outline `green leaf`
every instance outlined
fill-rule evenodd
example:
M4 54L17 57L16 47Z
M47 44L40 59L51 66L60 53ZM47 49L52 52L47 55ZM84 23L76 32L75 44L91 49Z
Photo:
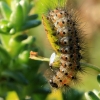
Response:
M7 34L1 34L0 36L1 42L4 48L8 51L9 49L9 45L8 47L9 40L11 37L11 35Z
M18 35L16 38L15 36L15 40L19 41L20 42L28 38L28 35L24 34L22 34Z
M41 24L42 23L38 20L30 20L32 21L28 21L23 25L22 30L22 31L25 30L35 27Z
M18 57L20 62L27 63L29 59L29 51L24 51L20 53Z
M23 14L23 10L20 4L18 2L15 6L15 8L10 17L11 24L15 26L16 30L19 31L23 23L24 19Z
M8 5L4 2L1 1L0 3L0 7L2 14L4 17L4 18L9 20L10 16L12 12Z
M15 5L21 1L19 0L11 0L11 10L14 11L15 9Z
M19 2L22 7L24 16L24 21L27 17L29 5L29 0L22 0Z
M23 76L24 75L19 72L14 72L10 71L6 70L8 71L4 71L0 74L5 77L12 78L16 81L26 85L27 83L28 85L28 83L27 79Z
M14 35L16 31L15 28L11 28L9 32L12 36L13 33Z
M21 42L21 44L22 46L28 44L32 44L35 40L35 38L31 36L29 36L29 37Z
M19 98L16 92L15 91L11 91L7 93L6 100L13 100L11 99L15 100L19 100Z
M38 16L37 14L34 14L29 16L28 15L27 20L33 20L39 17Z
M18 34L13 35L10 39L8 43L9 52L12 57L14 56L18 56L17 55L22 47L21 43L20 42L16 40L16 37L20 34L16 33Z
M10 62L11 58L9 54L6 50L7 49L3 48L4 47L0 45L0 57L3 61L4 62L8 64Z
M69 92L67 88L66 87L64 92L63 90L63 100L81 100L84 93L81 91L79 91L75 89L70 89Z
M5 19L1 19L0 21L0 25L3 25L1 24L5 25L9 23L9 21Z
M8 20L2 19L0 21L0 29L1 33L5 34L3 33L7 34L9 30L8 26L7 26L9 22Z
M0 30L1 28L2 33L7 33L8 29L6 25L1 25Z
M100 84L100 73L97 77L97 80Z
M88 100L100 100L92 91L88 91L90 92L86 92L85 95L87 99Z

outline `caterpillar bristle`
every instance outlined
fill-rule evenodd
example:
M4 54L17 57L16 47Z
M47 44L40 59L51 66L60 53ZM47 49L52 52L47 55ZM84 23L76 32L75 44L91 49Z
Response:
M72 80L72 81L74 85L78 85L76 84L80 85L78 84L82 82L82 81L81 77L77 76Z
M78 72L84 72L84 69L81 67L80 62L84 57L83 52L84 54L84 41L82 39L84 36L81 35L83 31L82 30L80 27L79 22L79 20L77 16L77 12L68 6L67 8L66 6L66 2L60 3L60 1L58 0L59 4L57 5L56 3L55 6L49 12L44 15L43 16L43 21L47 34L49 40L51 44L51 45L56 53L57 56L60 56L58 57L54 57L53 60L55 61L53 61L49 64L53 66L52 67L56 65L58 68L58 69L52 77L49 82L52 87L56 88L60 88L67 87L69 88L73 83L78 82L79 78L76 76L78 76ZM52 60L52 58L49 59Z

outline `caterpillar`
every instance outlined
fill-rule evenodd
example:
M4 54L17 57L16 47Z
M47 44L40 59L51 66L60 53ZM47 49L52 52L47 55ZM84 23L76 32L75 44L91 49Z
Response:
M49 81L50 85L54 88L58 88L69 87L78 80L78 73L83 71L83 69L80 64L80 60L81 61L83 57L82 53L83 51L82 46L82 42L83 42L81 37L82 31L79 26L76 13L75 12L71 7L71 9L67 8L70 7L66 5L66 1L64 0L65 3L60 3L60 1L58 0L58 2L54 7L51 11L50 9L46 14L43 14L42 19L45 30L47 34L47 36L51 44L51 45L55 52L51 55L50 60L49 66L52 68L56 66L57 68L57 70L53 69L55 73Z

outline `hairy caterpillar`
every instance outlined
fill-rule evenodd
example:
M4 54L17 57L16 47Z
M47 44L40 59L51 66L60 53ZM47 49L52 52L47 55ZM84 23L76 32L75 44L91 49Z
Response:
M47 31L47 36L53 48L56 53L57 54L53 53L51 56L50 60L50 64L49 64L51 68L56 66L58 69L56 72L54 68L55 73L49 81L52 87L57 88L70 87L78 78L78 72L82 72L83 69L82 68L80 65L80 62L83 57L82 54L83 51L82 46L82 40L81 35L82 31L79 27L76 14L75 13L73 9L68 9L67 5L65 0L63 4L58 0L58 2L54 7L53 9L48 11L47 13L42 16L43 23L45 28L46 33Z

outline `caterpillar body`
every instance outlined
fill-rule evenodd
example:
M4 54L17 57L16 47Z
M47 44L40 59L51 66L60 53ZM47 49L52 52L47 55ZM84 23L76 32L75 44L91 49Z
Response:
M56 53L56 55L53 53L50 59L50 67L58 66L58 69L49 81L50 85L55 88L58 88L69 87L77 80L78 72L80 72L82 71L82 67L80 65L80 61L82 58L82 53L81 40L80 35L82 31L81 30L78 25L75 13L72 9L68 9L66 6L66 3L64 3L63 6L59 7L61 6L56 7L52 10L51 10L46 14L42 16L43 23L45 28L46 33L47 31L47 36L53 48ZM57 57L55 56L57 55Z

